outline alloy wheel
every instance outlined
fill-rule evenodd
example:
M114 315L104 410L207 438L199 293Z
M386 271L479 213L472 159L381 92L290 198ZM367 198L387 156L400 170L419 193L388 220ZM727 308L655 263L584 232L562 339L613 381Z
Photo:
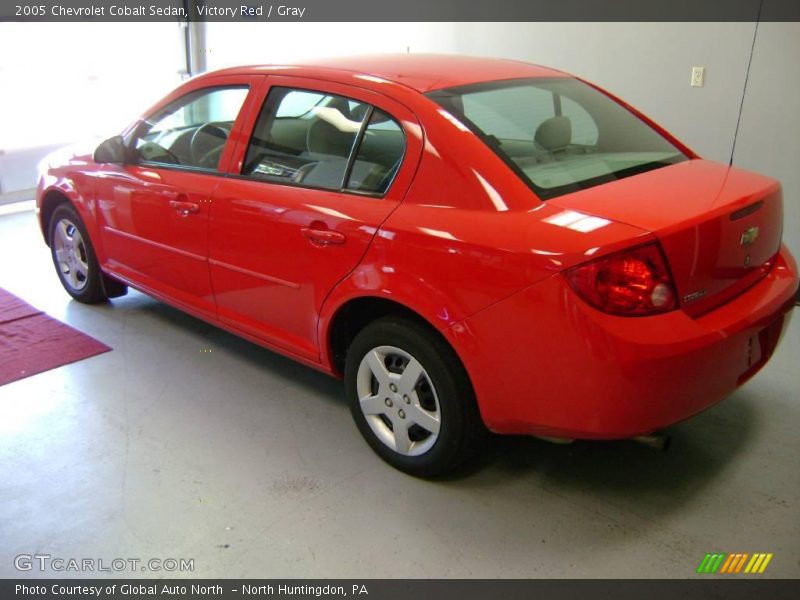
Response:
M85 288L89 279L89 260L85 242L77 226L67 218L62 218L57 223L55 227L54 245L55 245L54 253L57 265L63 280L72 290L79 292Z
M430 377L419 361L407 352L397 347L384 345L373 348L364 355L358 367L356 385L360 408L369 426L375 435L384 445L404 456L419 456L429 451L438 440L441 423L441 411L438 397Z

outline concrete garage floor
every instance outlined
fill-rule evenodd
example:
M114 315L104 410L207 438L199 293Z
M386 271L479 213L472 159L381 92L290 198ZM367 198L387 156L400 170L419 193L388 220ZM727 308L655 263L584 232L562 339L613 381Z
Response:
M800 318L796 318L775 358L756 379L714 409L672 429L674 447L665 454L628 442L556 445L525 438L499 440L478 465L444 482L414 480L386 466L370 452L351 422L340 383L203 323L134 291L109 305L89 307L71 301L59 285L31 212L0 216L0 286L113 347L115 351L0 387L0 577L32 576L15 571L12 560L19 554L44 553L63 558L194 558L196 577L691 577L706 552L773 552L765 577L800 577L800 370Z

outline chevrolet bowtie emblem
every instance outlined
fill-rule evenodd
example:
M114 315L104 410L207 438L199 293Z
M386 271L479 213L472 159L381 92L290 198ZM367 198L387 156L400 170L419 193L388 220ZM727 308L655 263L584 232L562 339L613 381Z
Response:
M746 246L750 245L757 239L759 232L759 228L754 226L749 228L742 233L740 241L740 246Z

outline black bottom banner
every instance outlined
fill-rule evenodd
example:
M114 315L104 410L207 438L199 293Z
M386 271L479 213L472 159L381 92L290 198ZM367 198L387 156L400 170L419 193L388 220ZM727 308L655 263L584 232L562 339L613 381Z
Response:
M92 580L43 579L39 580L0 580L0 598L51 598L55 600L73 600L93 598L106 600L129 599L151 600L172 598L193 599L215 598L220 599L263 598L285 599L356 598L375 600L413 600L430 599L443 600L473 598L496 600L530 600L535 598L584 600L595 597L611 598L615 600L640 600L644 598L697 599L754 600L759 597L774 600L797 598L798 585L796 580L735 579L649 580L372 580L234 580L190 579L136 580L96 579Z

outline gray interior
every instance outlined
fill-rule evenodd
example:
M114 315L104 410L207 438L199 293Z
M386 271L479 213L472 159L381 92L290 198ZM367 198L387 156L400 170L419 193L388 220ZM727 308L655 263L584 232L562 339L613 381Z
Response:
M344 188L381 194L385 193L401 163L405 145L403 134L398 125L391 129L382 128L381 124L395 124L393 120L376 109L372 120L359 141L358 130L343 130L310 111L299 116L280 116L280 108L275 118L270 117L274 107L268 99L254 131L244 163L243 174L278 183L338 190ZM345 98L330 96L326 107L337 111L350 123L363 125L369 106L361 104L353 111ZM349 176L346 182L348 163L353 152L355 156Z

